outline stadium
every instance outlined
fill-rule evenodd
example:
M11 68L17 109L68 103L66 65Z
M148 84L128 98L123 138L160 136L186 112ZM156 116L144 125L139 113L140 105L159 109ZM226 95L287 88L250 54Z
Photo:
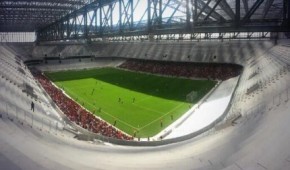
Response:
M290 88L290 0L90 0L1 0L0 6L0 169L10 170L91 169L145 169L248 170L290 170L290 135L288 131L290 120L289 96Z

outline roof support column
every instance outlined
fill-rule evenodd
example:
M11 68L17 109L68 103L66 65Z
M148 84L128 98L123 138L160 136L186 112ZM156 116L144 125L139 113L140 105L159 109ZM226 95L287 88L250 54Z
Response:
M122 10L123 0L119 0L119 32L122 32L122 14L123 16L122 12L124 12Z
M197 9L198 7L197 0L194 0L194 22L196 23L198 21L197 14Z
M100 23L99 28L100 26L99 30L99 34L102 35L103 35L103 22L102 11L102 7L100 4L99 13L99 17Z
M189 30L190 30L191 27L190 22L191 17L190 12L191 9L190 8L191 4L190 6L190 0L186 0L186 29Z
M112 4L109 5L110 15L110 30L113 30L113 8Z
M70 28L70 21L68 16L66 19L66 33L67 31L66 38L69 39L70 37L70 33L71 35Z
M288 6L288 23L290 20L290 2L288 1L287 0Z
M77 15L78 14L74 13L74 35L76 39L77 37Z
M158 22L159 29L162 25L162 22L163 18L162 13L163 15L162 7L163 9L162 4L162 0L159 0L159 24Z
M86 7L83 14L84 24L84 31L83 35L84 33L84 38L86 38L87 40L88 36L88 28L87 17L88 11L87 13L87 9Z
M289 0L284 0L283 3L283 21L284 21L288 22L286 23L290 25L290 4Z
M130 30L133 30L134 24L134 3L133 2L135 1L131 0L130 1L131 15L131 21L130 26Z
M152 23L151 18L151 0L147 0L147 15L148 13L147 18L148 18L147 21L147 26L148 28L147 27L149 34L151 31L151 24L152 26L151 21Z
M235 24L237 28L240 24L240 0L236 0L236 9L235 20Z

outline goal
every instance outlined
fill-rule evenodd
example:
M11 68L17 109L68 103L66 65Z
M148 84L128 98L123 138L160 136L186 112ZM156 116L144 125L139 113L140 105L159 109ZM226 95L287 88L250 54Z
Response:
M198 92L194 91L191 92L186 95L186 101L192 103L198 96Z

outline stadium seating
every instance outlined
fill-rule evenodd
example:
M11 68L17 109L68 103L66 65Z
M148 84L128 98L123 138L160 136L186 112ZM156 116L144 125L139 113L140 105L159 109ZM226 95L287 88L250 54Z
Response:
M219 130L215 128L202 136L181 143L159 147L150 147L146 148L140 147L111 147L100 145L95 141L97 145L66 138L51 138L46 135L39 137L39 133L26 133L30 129L20 128L9 121L0 119L1 130L0 135L1 153L5 153L8 158L8 162L16 158L21 158L19 162L15 161L9 164L25 169L56 169L66 169L75 168L82 169L85 163L86 169L93 169L97 166L104 169L132 169L137 167L141 169L289 169L289 140L290 136L288 132L290 119L289 112L289 95L290 89L289 58L290 48L285 44L274 45L270 42L246 42L226 42L222 44L211 42L195 42L189 45L174 46L174 42L161 44L147 43L117 43L113 45L104 44L96 50L92 46L88 47L97 56L114 56L119 54L123 57L162 60L209 62L216 62L235 63L243 65L244 69L227 118L238 113L242 115L234 126L230 125ZM5 106L14 104L11 110L17 110L29 112L30 103L31 99L22 93L17 84L24 81L36 89L36 93L41 97L41 90L37 90L38 85L33 78L27 80L21 77L22 73L17 71L18 65L14 60L14 56L6 54L5 47L1 46L0 88L1 94L1 113L5 113ZM260 85L247 95L247 90L256 84ZM39 46L33 50L42 49L50 51L47 46ZM23 65L21 67L27 75L31 77ZM43 57L43 53L39 50L39 57ZM115 159L114 163L110 162L111 157ZM14 100L21 101L15 105ZM15 111L8 113L14 116ZM135 52L132 48L141 50ZM43 113L40 108L35 109ZM52 53L58 53L57 49ZM215 60L210 56L216 56ZM220 123L226 123L226 119ZM37 57L36 52L33 57ZM166 59L163 54L167 54Z
M34 59L39 58L43 58L45 53L49 57L57 57L60 53L62 57L68 56L75 56L77 53L71 53L70 50L74 46L78 51L77 55L82 56L109 57L114 57L137 58L155 60L178 61L212 62L234 63L243 65L248 58L259 56L269 48L273 47L273 43L268 41L231 41L222 43L218 41L192 42L172 42L123 42L101 43L93 43L89 45L84 45L78 44L76 48L76 45L65 47L62 45L63 48L58 48L58 45L48 44L50 45L45 44L37 46L33 49L32 56Z
M35 117L32 119L42 121L46 121L46 125L49 121L51 123L58 124L59 128L63 127L62 119L58 112L52 108L48 98L43 94L43 90L37 85L29 71L20 59L20 61L15 59L15 55L11 53L4 47L0 47L1 49L1 58L0 63L1 67L0 71L1 75L0 81L1 87L1 92L0 96L1 100L1 113L3 113L12 119L18 118L23 120L27 117ZM30 105L32 101L35 103L35 108L33 112L30 108ZM29 86L30 92L27 91Z
M113 67L117 66L123 62L124 60L125 59L112 58L114 59L108 58L87 58L81 59L77 58L75 59L62 59L60 64L59 60L48 60L47 63L43 63L36 66L39 70L46 71L68 70L81 69L85 69L101 67Z
M198 63L194 64L190 63L180 62L165 62L145 60L138 60L134 59L136 60L128 60L118 67L123 68L131 70L151 73L156 74L166 75L180 77L194 78L198 78L218 80L226 80L232 77L236 77L236 76L240 75L242 67L238 65L224 64L218 64Z
M34 75L35 77L45 89L48 94L50 95L53 100L68 118L73 122L74 122L84 128L96 133L109 137L114 137L119 139L128 140L132 140L133 138L125 134L113 127L109 124L99 118L96 117L83 108L78 104L53 85L48 79L39 72L36 70L34 70Z
M1 81L1 96L2 112L10 112L14 117L22 115L22 117L27 116L21 113L34 114L29 110L31 101L35 101L35 113L38 113L38 116L34 116L34 120L40 119L40 123L44 117L47 121L58 122L60 126L62 123L60 114L55 111L51 106L52 104L46 97L43 93L44 92L38 85L34 79L30 72L23 63L21 59L15 59L16 56L4 47L0 47L1 49L0 71L2 76ZM91 129L93 131L101 134L107 136L116 136L123 139L131 139L131 137L123 136L122 138L122 134L114 129L106 123L96 118L91 116L87 111L81 111L81 117L77 117L77 115L72 114L77 114L80 109L80 106L76 105L72 100L67 98L61 91L57 90L52 84L45 81L45 77L38 75L38 80L43 87L47 88L48 85L50 89L48 92L57 93L57 97L51 96L54 101L63 111L68 109L68 112L63 112L72 120L79 119L77 122L85 128ZM74 67L79 66L81 69L84 65L86 69L86 67L91 61L91 59L85 59L83 66L75 64L76 65L70 65L70 67ZM27 85L33 89L33 95L24 92L25 88ZM104 62L108 65L112 63L112 59L108 60L104 60L100 66L104 66ZM62 105L66 98L70 104ZM96 67L97 63L94 63L94 67ZM77 110L73 110L76 106ZM39 113L43 114L41 117ZM51 69L57 68L56 66ZM37 72L33 73L37 75ZM15 102L16 99L19 102ZM88 124L91 127L87 127ZM88 122L90 123L83 123Z

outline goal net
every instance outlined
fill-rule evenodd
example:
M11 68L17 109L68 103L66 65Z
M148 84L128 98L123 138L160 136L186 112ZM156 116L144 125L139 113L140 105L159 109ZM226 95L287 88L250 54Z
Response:
M186 95L186 101L192 103L198 96L198 92L194 91L190 92L190 93Z

